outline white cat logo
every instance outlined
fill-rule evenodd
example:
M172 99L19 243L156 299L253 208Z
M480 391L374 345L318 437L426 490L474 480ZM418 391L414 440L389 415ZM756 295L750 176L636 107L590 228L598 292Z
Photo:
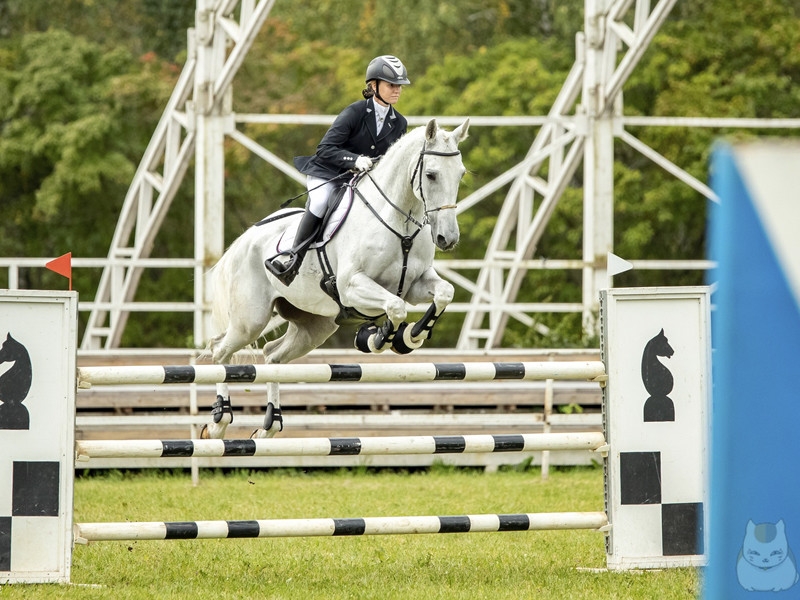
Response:
M746 591L783 591L793 586L799 579L795 558L788 544L783 520L774 523L765 523L755 524L751 519L747 524L745 536L742 547L737 559L737 575L739 583Z

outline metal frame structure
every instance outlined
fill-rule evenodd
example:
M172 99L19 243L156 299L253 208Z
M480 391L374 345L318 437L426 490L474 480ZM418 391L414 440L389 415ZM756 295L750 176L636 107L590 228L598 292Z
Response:
M585 0L585 30L576 35L576 60L547 117L472 117L472 126L541 126L525 158L462 200L458 210L463 212L506 186L510 186L483 261L437 260L436 265L442 275L471 294L471 302L448 309L467 313L458 343L458 349L499 348L509 317L537 328L536 312L582 312L585 329L594 330L599 290L610 285L606 256L613 251L613 152L615 139L620 139L708 198L715 199L712 190L626 131L624 125L670 125L665 120L622 117L622 87L677 0ZM237 115L233 113L231 83L274 4L274 0L197 0L196 26L188 32L188 58L176 86L141 161L124 202L81 345L83 349L118 348L129 313L135 309L134 295L157 233L194 154L195 168L195 203L194 302L190 308L194 314L195 343L202 346L209 330L209 297L203 275L224 252L224 137L232 138L288 176L303 184L305 178L283 159L244 135L236 126L243 123L329 124L334 116L284 115ZM536 261L531 258L560 197L582 160L584 165L584 240L581 260ZM580 268L583 273L583 302L571 304L517 303L517 295L528 269L541 268ZM675 125L769 127L764 120L712 119L675 119ZM683 261L668 267L657 261L634 261L634 268L707 268L708 261ZM466 278L459 270L480 268L476 282ZM775 126L800 127L800 120L781 120ZM463 118L439 118L443 125L459 124ZM410 125L424 124L428 117L409 117Z

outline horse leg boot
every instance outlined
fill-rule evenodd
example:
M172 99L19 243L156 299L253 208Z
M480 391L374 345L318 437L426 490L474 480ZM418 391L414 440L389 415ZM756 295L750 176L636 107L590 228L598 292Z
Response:
M309 246L314 242L323 219L313 214L310 210L306 210L301 220L296 233L294 246L288 252L284 252L273 258L265 261L265 268L287 286L291 285L299 270ZM284 262L282 258L288 255L288 259Z
M404 323L400 325L392 342L392 349L399 354L407 354L422 346L425 340L430 339L433 327L439 317L444 312L444 307L439 308L432 302L420 321L409 323Z
M355 340L355 347L359 350L365 353L380 353L390 347L395 335L395 329L393 324L388 318L380 328L373 323L366 323L361 326L357 332Z
M233 420L233 413L227 383L218 383L216 400L212 405L212 422L203 426L200 435L201 439L223 439L227 427Z
M268 400L263 428L255 429L251 435L251 439L262 438L269 438L273 437L278 433L283 430L283 419L280 405L279 394L280 394L278 382L269 382L267 385L267 400Z

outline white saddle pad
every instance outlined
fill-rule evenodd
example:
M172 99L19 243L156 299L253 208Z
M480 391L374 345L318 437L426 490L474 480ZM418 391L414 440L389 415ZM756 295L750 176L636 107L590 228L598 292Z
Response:
M310 248L317 248L326 244L336 233L343 223L352 205L353 199L352 188L345 189L345 194L327 222L321 237ZM300 219L296 219L278 240L276 248L277 252L284 252L289 250L293 247Z

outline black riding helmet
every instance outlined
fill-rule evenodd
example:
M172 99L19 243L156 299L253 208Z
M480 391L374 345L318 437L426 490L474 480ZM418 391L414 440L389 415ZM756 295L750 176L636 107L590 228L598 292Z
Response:
M369 64L366 71L366 82L374 80L382 80L391 83L403 85L408 85L411 83L407 76L407 70L401 61L396 57L389 55L384 55L374 58Z
M406 85L411 83L407 76L407 70L401 61L397 58L391 55L383 55L373 59L367 67L365 80L368 85L363 94L365 98L375 95L379 100L384 101L377 89L373 92L369 87L369 82L375 80L380 80L395 84Z

